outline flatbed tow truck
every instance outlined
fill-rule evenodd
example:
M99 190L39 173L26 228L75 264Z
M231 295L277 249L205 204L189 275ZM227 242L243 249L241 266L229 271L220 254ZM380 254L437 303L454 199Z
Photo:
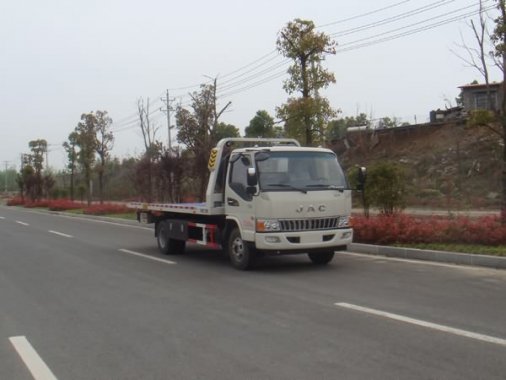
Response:
M351 200L351 190L335 153L328 149L308 147L302 147L295 139L243 138L229 138L220 140L210 155L208 166L210 172L205 203L153 203L133 202L128 206L136 210L138 222L153 224L158 247L163 254L183 254L187 242L213 248L220 248L227 252L234 267L241 270L246 270L252 267L259 256L306 253L314 264L325 265L332 260L335 251L345 249L352 240L353 232L350 226Z

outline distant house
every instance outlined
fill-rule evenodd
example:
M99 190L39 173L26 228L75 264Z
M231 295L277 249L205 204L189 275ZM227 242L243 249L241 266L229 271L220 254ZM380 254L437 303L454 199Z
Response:
M470 111L478 109L493 110L497 110L502 101L502 97L500 89L503 84L494 82L489 84L488 89L486 84L472 84L460 86L464 111Z
M430 111L430 123L441 122L445 122L463 118L465 115L463 107L459 106L455 107L449 108L443 110L439 109Z

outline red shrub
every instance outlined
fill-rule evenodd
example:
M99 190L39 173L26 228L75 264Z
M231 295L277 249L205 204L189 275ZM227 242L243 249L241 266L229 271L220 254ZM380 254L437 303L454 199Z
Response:
M492 245L506 244L506 226L502 226L499 217L491 216L473 219L461 217L451 219L442 217L415 217L400 214L389 216L382 215L366 218L362 216L354 216L352 220L354 231L354 240L361 243L378 244L407 243L460 243Z
M97 204L86 208L82 211L86 214L95 215L118 214L127 213L132 212L132 210L123 205L111 204Z
M49 201L47 200L38 200L36 201L31 201L25 202L24 207L27 208L47 208L49 203Z
M49 207L48 205L49 210L56 211L61 211L79 209L83 208L83 204L73 201L66 199L60 199L58 200L54 200L49 202Z
M25 201L21 198L20 197L16 197L9 199L6 204L8 205L6 206L17 206L24 205Z

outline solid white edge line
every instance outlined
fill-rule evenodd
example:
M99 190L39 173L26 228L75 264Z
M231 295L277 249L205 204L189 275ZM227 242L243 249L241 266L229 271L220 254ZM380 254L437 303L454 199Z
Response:
M506 339L499 338L455 328L447 326L407 317L401 315L356 305L341 302L334 305L337 306L374 315L420 326L452 334L482 341L499 345L506 347Z
M69 238L73 238L73 236L71 235L65 234L57 231L49 230L48 232L56 235Z
M21 221L18 221L17 219L16 223L17 223L24 226L29 226L29 224Z
M165 264L176 264L176 262L168 260L166 260L151 256L140 253L126 249L119 249L119 251L136 256L159 262L161 262Z
M35 380L56 380L56 377L28 341L25 336L18 336L14 337L10 337L9 339L11 343L31 373Z
M391 261L403 263L412 264L431 266L443 267L451 269L455 269L477 271L492 271L500 273L504 273L504 270L495 268L487 267L477 267L465 265L456 264L439 262L434 262L427 260L419 260L413 259L392 257L380 255L360 253L356 252L346 251L340 251L339 253L343 255L354 256L365 258L374 261Z

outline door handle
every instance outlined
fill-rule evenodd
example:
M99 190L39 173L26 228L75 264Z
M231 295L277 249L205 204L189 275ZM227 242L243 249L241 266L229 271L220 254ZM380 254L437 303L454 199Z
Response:
M230 198L227 198L227 205L232 206L239 206L239 202L236 199L232 198L228 197Z

